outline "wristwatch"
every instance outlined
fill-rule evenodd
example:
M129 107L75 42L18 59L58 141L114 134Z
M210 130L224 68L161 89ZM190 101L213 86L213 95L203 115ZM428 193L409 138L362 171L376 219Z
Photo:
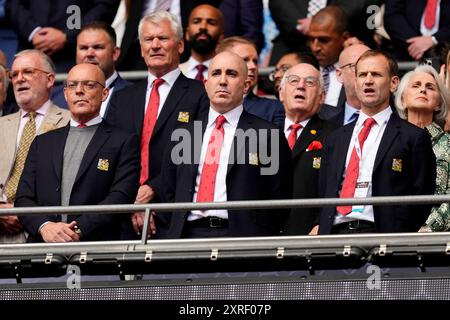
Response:
M80 238L82 237L82 233L78 226L76 224L74 227L74 231Z

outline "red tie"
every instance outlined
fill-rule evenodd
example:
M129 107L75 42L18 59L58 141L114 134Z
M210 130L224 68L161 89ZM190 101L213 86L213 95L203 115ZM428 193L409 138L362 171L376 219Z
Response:
M156 123L157 118L160 99L158 88L165 80L158 78L154 80L145 116L143 125L141 141L141 165L140 184L142 185L148 180L149 176L149 145L151 136Z
M436 22L436 12L438 0L427 0L427 5L426 3L424 22L426 28L428 29L432 29Z
M295 123L290 126L291 131L288 137L288 144L292 151L292 149L293 149L297 139L297 133L300 128L302 128L302 125L298 123Z
M203 73L205 69L206 71L206 66L205 66L202 64L198 64L196 67L196 68L198 71L198 72L195 78L197 80L203 81L204 79Z
M208 145L204 163L203 165L197 197L196 202L214 202L214 194L216 177L220 158L220 154L223 141L224 137L224 130L223 125L226 121L225 117L221 115L217 117L215 127L212 132Z
M79 128L86 128L87 127L85 123L81 123L76 126Z
M354 195L356 185L359 174L359 164L360 160L356 151L356 149L354 146L347 168L346 174L340 194L340 198L352 198ZM359 134L358 137L361 153L362 155L363 147L364 143L367 138L372 127L376 122L373 118L369 118L364 121L363 128ZM337 211L343 215L346 215L351 212L353 206L338 206Z

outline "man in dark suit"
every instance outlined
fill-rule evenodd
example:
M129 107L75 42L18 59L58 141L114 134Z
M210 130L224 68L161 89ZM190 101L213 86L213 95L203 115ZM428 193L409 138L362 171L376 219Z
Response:
M99 66L103 72L106 78L106 86L109 90L108 98L103 102L100 111L100 116L105 118L108 109L110 97L116 92L133 84L121 78L115 69L115 65L120 55L120 48L116 46L116 34L114 29L109 25L102 22L91 22L84 25L77 37L76 58L76 63L90 63ZM58 105L67 109L67 103L64 97L64 85L60 85L52 90L52 100Z
M73 65L75 60L74 52L76 37L81 26L92 21L103 21L111 25L114 18L121 0L63 0L59 1L45 0L36 1L24 0L9 0L6 5L6 12L19 39L19 50L23 49L32 48L39 49L51 57L55 64L57 72L67 72Z
M398 0L386 0L385 7L384 25L393 43L396 57L400 60L419 60L437 45L442 46L450 42L450 2L445 0L441 1L433 0L435 1L419 0L414 1Z
M182 74L178 68L180 55L184 47L181 27L174 15L164 11L158 11L143 17L140 26L141 53L146 62L149 74L148 79L114 94L111 99L107 118L112 124L140 136L141 142L141 185L135 203L148 203L157 196L160 183L160 175L162 159L173 130L180 124L197 118L202 112L207 113L208 101L204 86L200 81L189 79ZM136 234L141 232L144 216L142 212L132 216Z
M256 96L253 91L258 82L258 56L255 44L246 38L236 36L227 38L220 42L216 49L217 53L228 51L232 52L238 55L246 62L248 73L248 79L250 83L250 87L244 98L243 106L246 111L278 126L281 126L284 120L284 110L282 105L278 100L265 98Z
M320 174L320 190L323 197L330 198L338 197L343 198L381 196L424 195L434 193L436 170L436 162L429 136L425 131L399 118L389 107L390 93L395 91L398 85L397 64L388 54L370 50L361 55L356 65L356 92L361 104L361 111L357 121L336 130L328 136L324 149L323 168ZM327 207L322 209L319 231L320 234L368 233L373 232L417 232L426 220L431 205L415 205L357 206L349 206Z
M318 186L318 179L321 166L322 146L326 137L336 126L319 118L316 113L324 99L324 93L319 70L310 64L302 63L293 66L287 70L281 81L279 92L280 99L284 105L286 116L283 127L285 136L292 151L293 169L293 199L317 198L319 193ZM284 228L285 235L298 235L317 234L320 210L316 208L296 208L291 210Z
M139 170L139 144L136 137L117 128L113 128L99 116L100 105L107 97L109 91L105 87L105 78L100 68L91 64L79 64L72 68L68 75L65 93L71 114L70 124L37 137L31 145L26 163L19 184L16 196L15 206L20 207L73 205L122 204L133 203L138 188ZM28 241L60 242L110 240L119 240L131 226L128 215L122 214L72 215L22 216L20 219L29 236Z
M290 152L282 132L273 125L246 112L242 106L243 94L249 85L247 78L245 62L236 54L226 51L216 55L212 60L205 85L210 101L209 114L201 121L191 122L178 131L190 139L186 143L183 139L180 144L185 147L180 150L176 142L167 150L164 162L163 175L164 186L163 201L168 202L215 202L245 200L260 200L289 198L291 194L291 173ZM170 227L167 233L167 238L186 238L240 236L259 236L279 234L284 215L282 210L215 210L172 213L170 220ZM263 154L267 151L273 156L270 160Z
M146 62L142 59L138 31L138 26L140 21L143 16L149 13L151 9L155 7L155 0L132 0L130 7L129 12L121 47L122 54L117 65L118 70L147 70ZM179 15L183 31L185 30L188 24L189 13L197 6L201 4L209 4L218 7L220 0L195 0L183 1L173 0L171 7L167 10L173 14L172 7L176 8L176 10ZM188 59L189 55L189 50L187 50L184 61Z
M220 3L219 8L226 19L224 26L225 37L238 36L244 37L252 41L256 45L258 54L260 53L264 46L263 21L264 23L263 12L263 1L259 0L221 0Z

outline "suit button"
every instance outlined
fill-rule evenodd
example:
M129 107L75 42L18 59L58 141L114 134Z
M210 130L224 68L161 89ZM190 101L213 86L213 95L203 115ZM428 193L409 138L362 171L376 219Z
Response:
M61 191L60 190L60 187L58 187L54 190L57 192Z

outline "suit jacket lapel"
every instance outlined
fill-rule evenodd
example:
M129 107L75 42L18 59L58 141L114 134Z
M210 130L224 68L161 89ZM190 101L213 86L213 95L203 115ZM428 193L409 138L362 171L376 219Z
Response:
M237 138L235 132L235 137L234 135L232 145L231 147L230 156L234 155L234 161L229 162L228 166L227 167L227 174L229 173L238 159L246 159L244 153L244 155L241 153L245 152L246 147L248 144L248 139L245 139L245 144L241 143L240 142L237 146L236 144ZM242 130L245 132L249 129L253 127L251 125L252 121L248 118L248 114L244 109L239 120L237 126L236 130Z
M112 131L110 127L104 122L102 122L97 129L95 133L87 147L80 165L74 184L78 181L89 167L89 166L94 160L98 153L101 148L108 139Z
M153 131L152 136L154 136L163 126L167 120L174 111L178 103L185 94L189 86L186 80L187 79L181 72L170 91L159 115L157 119L155 127Z
M5 130L0 133L0 142L1 140L0 146L3 148L0 152L2 152L2 157L0 165L2 177L0 177L0 183L5 182L9 175L13 167L15 159L16 152L16 148L17 136L20 120L21 112L16 113L7 117L2 128Z
M142 133L143 121L144 121L145 113L146 94L147 92L148 83L147 79L139 83L139 87L136 90L135 95L131 97L130 104L137 106L131 109L135 113L128 115L133 117L135 130L136 134L140 137ZM120 117L120 114L115 115Z
M304 153L306 149L309 144L316 138L317 138L317 133L319 133L322 127L322 123L319 118L315 115L314 115L307 124L300 135L298 139L297 139L292 152L292 156L293 158L299 156L303 151ZM312 130L316 130L316 134L312 134L311 132Z
M49 131L51 131L57 128L58 123L62 120L63 116L62 111L56 108L55 104L51 104L48 111L44 117L44 118L37 132L37 135L45 133Z
M345 164L348 150L355 125L356 121L353 122L353 123L347 126L343 127L343 132L335 147L337 149L336 154L336 158L329 160L336 161L335 165L337 169L336 170L336 178L338 182L341 180L343 173L345 169Z
M388 122L385 130L381 139L377 154L375 160L373 171L374 173L375 171L387 152L399 133L400 131L400 118L394 114L392 114Z
M62 170L64 150L67 137L70 127L70 123L63 128L65 129L55 131L55 140L53 144L54 152L53 150L52 158L53 164L58 181L61 181Z

